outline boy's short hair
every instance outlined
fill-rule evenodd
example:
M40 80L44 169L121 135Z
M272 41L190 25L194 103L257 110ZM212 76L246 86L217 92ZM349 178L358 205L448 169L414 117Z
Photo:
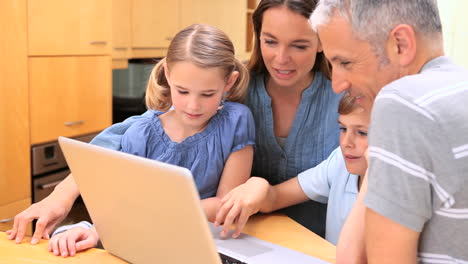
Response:
M346 115L351 113L357 109L361 107L361 106L355 103L355 97L351 96L350 94L346 92L341 99L339 103L338 109L338 113L341 115Z

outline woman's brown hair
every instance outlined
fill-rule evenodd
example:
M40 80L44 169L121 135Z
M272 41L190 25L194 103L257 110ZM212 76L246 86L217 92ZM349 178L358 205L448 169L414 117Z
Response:
M260 34L262 29L263 15L265 11L273 7L284 6L293 12L301 15L308 20L310 16L316 7L318 0L261 0L253 15L253 21L255 40L253 51L248 66L249 71L254 74L269 74L266 68L262 57L260 45ZM329 63L322 52L317 53L316 60L312 71L314 72L321 71L329 80L331 76L331 67Z
M239 76L236 82L229 91L224 99L235 102L243 102L247 94L247 88L249 80L249 74L247 69L235 56L234 46L228 36L222 31L214 27L208 25L194 24L178 32L170 43L166 57L157 64L151 72L146 91L146 102L147 108L156 110L167 111L172 105L170 90L164 71L164 65L166 62L168 71L170 71L173 64L179 62L190 62L201 68L219 68L223 70L224 74L224 78L226 82L234 71L239 71Z

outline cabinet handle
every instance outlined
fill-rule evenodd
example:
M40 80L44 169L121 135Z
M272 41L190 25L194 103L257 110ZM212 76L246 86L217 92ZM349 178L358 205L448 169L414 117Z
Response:
M89 44L94 45L106 45L107 43L107 41L90 41Z
M14 218L9 218L7 219L0 219L0 223L5 223L10 222L14 220Z
M80 121L66 122L64 124L65 126L69 126L80 125L84 123L84 121L82 120L78 120Z
M127 50L127 48L123 47L114 47L114 50Z
M38 187L43 190L46 189L51 188L56 186L63 181L61 180L57 181L55 181L50 183L44 184L39 185Z

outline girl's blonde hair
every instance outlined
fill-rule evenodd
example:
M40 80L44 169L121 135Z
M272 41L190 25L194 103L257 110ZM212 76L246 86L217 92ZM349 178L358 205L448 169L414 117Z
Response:
M208 25L194 24L182 30L175 35L169 46L166 58L163 59L155 66L150 75L147 87L145 100L148 109L164 111L168 110L172 105L170 88L166 78L163 66L165 62L169 71L174 63L181 62L190 62L201 68L219 68L223 70L226 82L234 71L238 71L239 75L238 79L226 95L225 100L243 103L247 94L247 88L249 80L249 74L247 69L235 56L234 46L228 36L222 31L214 27Z

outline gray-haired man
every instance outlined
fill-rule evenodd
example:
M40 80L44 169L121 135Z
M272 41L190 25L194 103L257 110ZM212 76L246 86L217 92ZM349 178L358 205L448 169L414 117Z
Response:
M367 206L365 221L365 243L369 262L380 263L468 263L468 244L465 240L468 235L468 71L453 64L443 53L441 25L435 0L322 0L311 18L312 24L318 32L326 56L333 65L332 88L338 93L346 90L355 97L357 102L367 108L373 107L369 139L369 170L368 189L363 203Z

